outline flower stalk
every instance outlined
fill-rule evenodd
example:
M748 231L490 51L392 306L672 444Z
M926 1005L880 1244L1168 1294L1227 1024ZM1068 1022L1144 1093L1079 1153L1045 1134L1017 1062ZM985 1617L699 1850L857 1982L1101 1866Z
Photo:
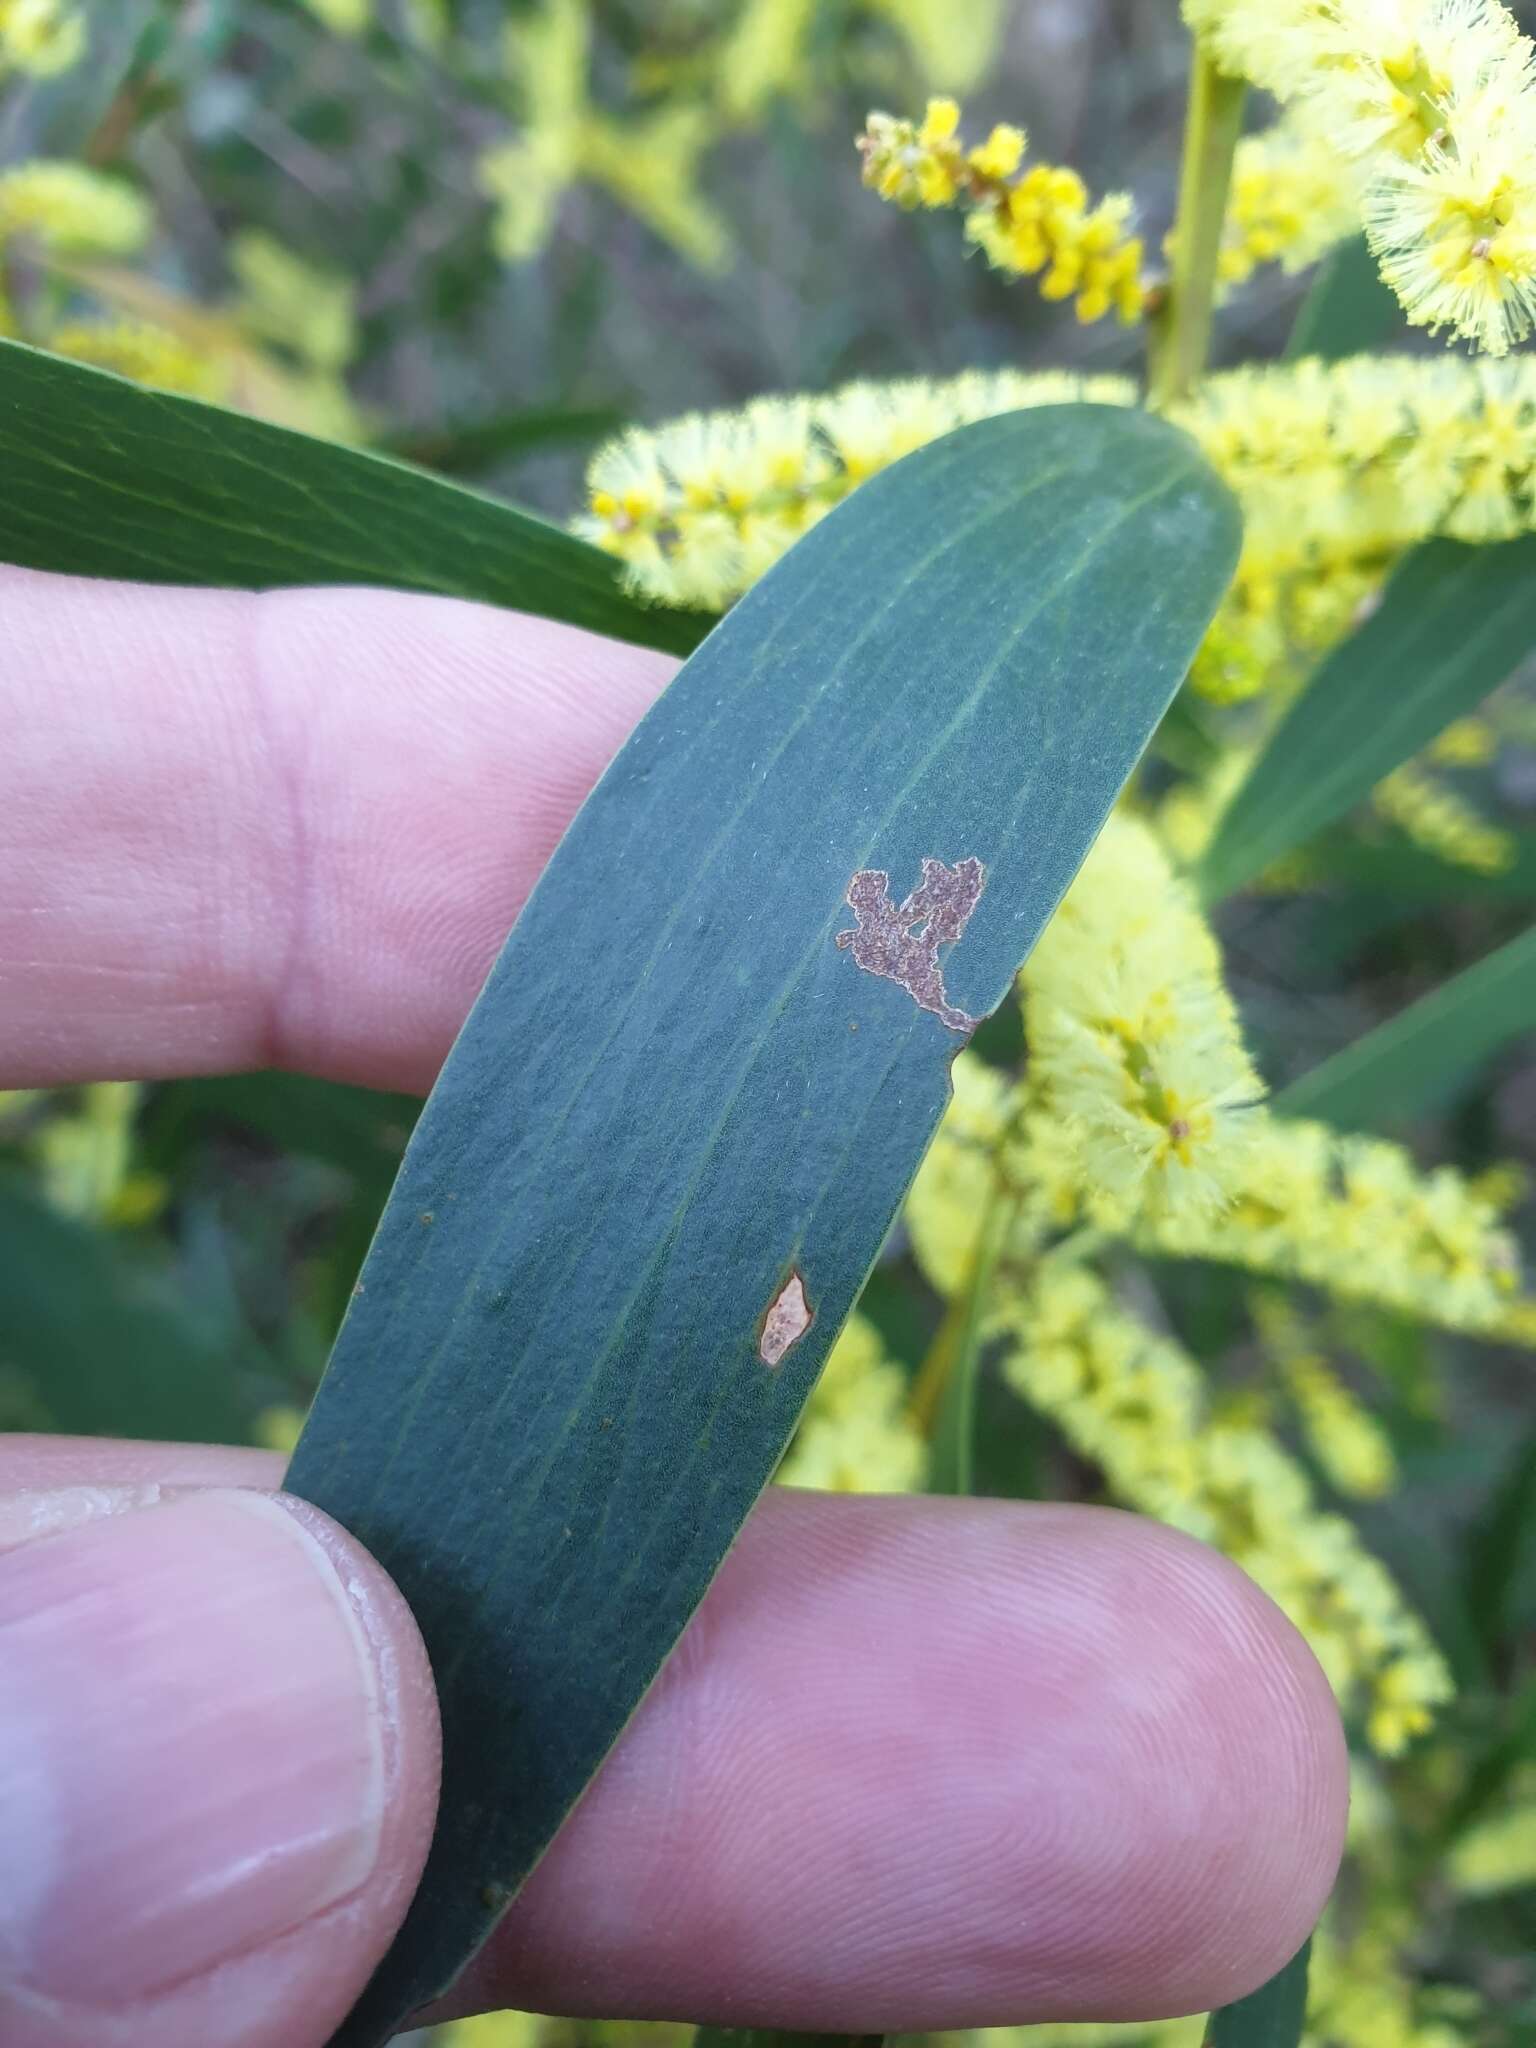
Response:
M1172 270L1165 303L1154 321L1149 402L1156 410L1189 398L1201 380L1208 358L1228 198L1247 91L1247 83L1222 71L1203 40L1197 40L1193 58L1178 202L1172 245Z

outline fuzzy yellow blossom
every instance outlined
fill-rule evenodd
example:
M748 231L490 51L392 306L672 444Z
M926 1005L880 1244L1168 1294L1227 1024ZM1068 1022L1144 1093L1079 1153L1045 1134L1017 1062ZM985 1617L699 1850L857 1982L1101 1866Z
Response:
M1128 379L976 371L943 383L854 384L818 398L763 398L738 413L693 414L653 431L635 429L600 451L588 471L591 513L576 522L577 530L625 562L632 589L662 603L722 608L748 587L811 525L866 478L958 425L1031 406L1079 401L1129 405L1135 393Z
M965 0L964 6L956 6L953 0L863 0L867 12L887 19L909 45L917 72L929 84L944 91L967 92L985 76L1002 32L1006 0Z
M780 1483L819 1490L845 1492L905 1492L921 1490L926 1464L926 1444L909 1413L907 1376L885 1356L878 1333L867 1320L855 1314L839 1335L776 1477Z
M728 261L729 245L725 224L700 191L699 159L716 134L715 118L706 107L679 100L621 121L591 103L588 91L592 23L584 0L546 0L508 25L506 38L507 63L527 115L519 138L486 150L479 162L480 186L496 205L493 237L498 254L515 263L536 255L548 239L560 201L574 184L585 181L602 186L701 269L718 270Z
M1448 1167L1422 1171L1404 1149L1384 1141L1344 1136L1319 1123L1280 1118L1260 1109L1227 1183L1228 1203L1218 1211L1149 1212L1131 1223L1129 1233L1146 1251L1225 1262L1263 1275L1299 1279L1347 1301L1370 1302L1441 1327L1521 1342L1536 1341L1536 1329L1526 1336L1514 1311L1519 1303L1520 1266L1516 1244L1488 1194Z
M1450 1676L1423 1627L1347 1521L1319 1510L1303 1469L1263 1432L1212 1420L1205 1376L1178 1344L1145 1328L1116 1303L1100 1278L1081 1265L1058 1258L1045 1260L1032 1283L1007 1297L1002 1318L1009 1345L1004 1374L1017 1392L1059 1426L1076 1451L1098 1465L1115 1497L1225 1549L1286 1611L1307 1638L1347 1711L1360 1716L1373 1748L1392 1756L1431 1724L1435 1709L1451 1695Z
M776 98L797 93L806 78L806 40L814 24L820 0L748 0L709 55L721 111L732 124L748 125L756 121Z
M134 1127L143 1090L137 1084L116 1082L87 1085L72 1100L67 1093L52 1097L53 1110L36 1124L28 1146L38 1166L41 1187L51 1204L65 1214L109 1227L131 1228L152 1220L163 1204L166 1188L159 1178L134 1167Z
M170 332L147 322L127 319L65 321L48 332L45 345L54 353L111 371L153 388L214 400L228 397L230 382L228 367Z
M152 226L152 214L146 199L125 181L68 161L36 158L0 172L0 244L17 237L26 237L45 249L71 255L122 255L138 251L148 239Z
M960 109L952 98L934 98L919 124L879 112L871 113L859 141L864 182L885 199L906 207L965 207L967 238L982 249L993 266L1011 275L1039 275L1044 297L1073 300L1079 320L1090 323L1113 311L1126 323L1139 318L1144 306L1143 245L1133 231L1131 201L1114 194L1091 206L1083 180L1070 168L1040 164L1019 172L1028 140L1022 130L1005 124L994 128L984 143L968 149L959 132Z
M1379 1498L1392 1490L1398 1479L1396 1460L1384 1429L1316 1349L1306 1325L1289 1302L1278 1293L1260 1293L1252 1303L1256 1327L1297 1412L1310 1447L1332 1484L1344 1495L1361 1499Z
M1177 416L1233 488L1244 506L1245 542L1238 578L1196 665L1196 686L1217 698L1239 697L1295 675L1353 624L1401 553L1437 533L1476 544L1512 537L1536 525L1536 362L1525 356L1502 363L1396 359L1244 369L1211 378Z
M1018 1107L1018 1090L1009 1078L968 1051L961 1051L952 1067L953 1098L907 1196L903 1217L919 1265L935 1289L946 1296L956 1293L971 1271L979 1225L995 1180L997 1157Z
M1460 1836L1448 1854L1445 1874L1453 1890L1462 1897L1488 1897L1515 1890L1536 1891L1536 1787L1532 1792L1515 1799L1507 1808L1476 1824Z
M280 346L319 372L339 374L350 362L358 344L354 293L350 280L301 260L270 235L250 229L233 236L228 255L238 290L231 309L243 330L255 339Z
M545 2029L554 2030L550 2023L533 2014L511 2010L458 2019L432 2035L433 2048L536 2048Z
M1292 682L1361 616L1399 556L1433 534L1482 543L1536 529L1536 360L1524 357L1497 364L1441 359L1364 359L1232 371L1207 379L1198 398L1175 412L1243 503L1246 542L1236 582L1197 659L1193 680L1199 690L1224 702ZM900 456L964 422L1035 405L1078 401L1129 405L1136 395L1128 379L973 371L943 382L853 385L824 397L761 399L741 414L697 415L650 432L637 429L599 453L589 473L591 511L576 527L625 562L632 589L662 603L720 608L731 601L851 488Z
M1499 0L1185 0L1185 16L1210 39L1222 64L1277 94L1360 166L1367 233L1386 279L1417 323L1451 330L1497 355L1524 337L1536 319L1536 90L1531 47Z
M332 33L350 37L360 36L371 24L374 18L373 0L302 0L302 4Z
M0 0L0 79L10 69L41 78L51 76L70 68L85 53L86 29L82 8L71 0Z
M1266 131L1242 139L1237 146L1218 265L1219 280L1226 288L1244 283L1262 266L1274 264L1291 274L1307 267L1360 225L1360 198L1352 171L1320 134L1283 122Z
M1479 1994L1466 1987L1424 1985L1410 1962L1421 1929L1407 1892L1378 1875L1363 1897L1331 1910L1314 1939L1308 1983L1307 2025L1302 2048L1466 2048L1485 2039L1486 2012Z
M1438 736L1427 751L1427 758L1434 763L1452 766L1485 766L1497 756L1499 737L1493 725L1485 718L1470 716L1455 720Z
M255 1422L255 1440L261 1447L290 1456L297 1443L305 1420L304 1411L293 1405L279 1404L260 1411Z
M1412 762L1393 771L1372 793L1372 808L1420 848L1451 864L1485 874L1500 874L1514 864L1518 845L1512 833L1491 823L1466 799Z
M1157 1213L1207 1215L1226 1204L1248 1139L1252 1110L1265 1091L1243 1044L1236 1012L1222 978L1219 949L1186 884L1176 878L1152 830L1126 816L1112 817L1022 972L1032 1094L1073 1152L1089 1218L1102 1226L1123 1227L1133 1216Z

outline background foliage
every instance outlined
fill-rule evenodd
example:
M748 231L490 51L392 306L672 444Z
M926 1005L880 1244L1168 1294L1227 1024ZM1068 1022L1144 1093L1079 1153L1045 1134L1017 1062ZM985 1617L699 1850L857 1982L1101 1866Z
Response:
M1110 320L1088 325L972 258L943 215L902 216L861 191L851 142L872 103L916 113L932 90L967 91L975 122L1024 120L1042 156L1079 167L1091 190L1133 189L1154 251L1172 208L1186 39L1173 4L1014 0L962 9L918 0L841 0L722 9L687 0L547 9L356 0L91 6L24 9L0 3L0 166L79 165L121 180L115 209L97 187L0 176L0 306L13 333L318 433L386 448L564 518L580 509L582 462L620 422L866 378L1064 364L1091 376L1127 369L1135 339ZM1350 2048L1536 2040L1536 1416L1529 1354L1323 1287L1268 1292L1190 1245L1143 1244L1111 1269L1118 1304L1039 1301L1028 1330L1090 1328L1107 1375L1138 1367L1152 1331L1161 1385L1189 1358L1217 1422L1265 1430L1385 1564L1455 1679L1455 1695L1415 1742L1359 1743L1352 1857L1315 1972L1312 2038ZM0 1097L0 1424L287 1445L315 1381L416 1112L414 1103L282 1075ZM1517 668L1536 632L1517 606L1488 673L1446 679L1411 781L1363 808L1369 773L1318 826L1303 866L1276 877L1259 815L1247 847L1219 837L1204 872L1247 1045L1282 1109L1408 1140L1422 1166L1448 1165L1509 1198L1536 1155L1536 1065L1513 1027L1533 1012L1529 906L1536 895L1536 716ZM801 1484L914 1487L947 1452L931 1384L955 1332L939 1196L885 1259L791 1456ZM1028 1346L1007 1341L979 1358L986 1491L1135 1499L1136 1476L1063 1427ZM1209 823L1194 796L1232 742L1214 712L1189 699L1167 724L1148 778L1166 846L1194 854ZM1309 346L1423 348L1346 250L1306 315ZM1265 267L1223 309L1217 360L1282 355L1305 281ZM937 1167L960 1174L1025 1027L1018 1009L990 1026ZM501 2018L444 2029L456 2048L577 2038L662 2047L680 2031ZM1309 758L1353 758L1366 733L1313 739ZM1116 2039L1194 2042L1197 2024L1113 2032ZM1452 724L1515 669L1474 732ZM1360 663L1372 649L1361 634L1332 658ZM1472 617L1503 601L1480 584Z

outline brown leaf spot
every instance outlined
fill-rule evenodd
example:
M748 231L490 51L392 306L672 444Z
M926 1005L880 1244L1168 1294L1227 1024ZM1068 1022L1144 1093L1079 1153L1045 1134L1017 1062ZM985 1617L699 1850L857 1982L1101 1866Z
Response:
M793 1270L764 1315L758 1354L769 1367L777 1367L787 1353L809 1329L814 1319L814 1311L808 1302L802 1278L798 1270Z
M859 870L849 883L845 900L856 916L856 928L836 934L837 947L852 952L855 963L864 971L898 982L921 1008L937 1015L948 1028L970 1035L979 1022L947 1001L938 954L940 947L953 944L962 934L985 886L985 868L977 858L967 856L952 867L932 858L923 859L921 884L899 906L890 902L888 874L877 870Z

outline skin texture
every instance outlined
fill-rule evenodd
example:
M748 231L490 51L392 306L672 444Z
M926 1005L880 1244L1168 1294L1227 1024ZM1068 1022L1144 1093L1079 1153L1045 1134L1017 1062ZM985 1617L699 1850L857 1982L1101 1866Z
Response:
M931 1500L851 1500L782 1493L765 1500L626 1736L457 1995L456 2011L499 2005L844 2030L1164 2015L1240 1996L1290 1956L1326 1898L1342 1843L1346 1760L1331 1696L1308 1650L1270 1603L1226 1561L1175 1533L1105 1510ZM275 1064L376 1085L425 1089L559 831L672 668L666 659L452 601L343 590L250 596L87 584L0 569L0 874L0 1085L213 1072ZM10 2048L319 2047L397 1925L425 1852L436 1793L437 1719L420 1640L388 1578L315 1511L276 1499L279 1464L257 1452L16 1437L0 1443L0 1809L23 1818L0 1839L0 2035ZM113 1825L71 1830L75 1809Z

